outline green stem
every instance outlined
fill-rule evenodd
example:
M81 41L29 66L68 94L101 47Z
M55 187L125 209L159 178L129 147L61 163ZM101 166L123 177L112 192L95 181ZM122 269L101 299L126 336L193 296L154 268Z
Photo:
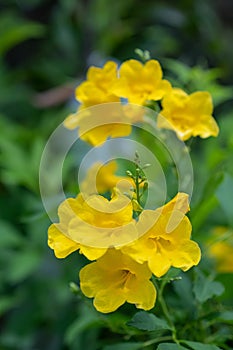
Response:
M165 341L173 340L174 339L170 336L163 336L165 337L161 337L149 340L145 342L144 342L142 346L145 347L149 346L153 344L158 343Z
M161 284L160 288L158 288L158 300L160 304L164 315L171 329L172 334L172 338L175 343L178 344L180 343L178 339L177 338L177 332L174 324L171 317L166 303L163 297L163 292L167 282L166 280L163 280Z
M136 193L137 201L140 206L140 189L139 184L140 186L139 179L139 170L140 170L136 164L136 175L135 179Z

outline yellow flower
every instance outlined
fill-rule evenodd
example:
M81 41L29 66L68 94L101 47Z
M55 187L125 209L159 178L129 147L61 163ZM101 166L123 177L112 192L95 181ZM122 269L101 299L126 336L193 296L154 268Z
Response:
M99 195L93 195L85 199L80 193L76 198L70 198L64 201L60 206L58 211L60 223L51 225L48 231L48 245L54 250L56 257L61 258L65 257L77 249L90 260L95 260L104 254L109 247L119 246L132 241L136 238L136 232L134 220L132 218L133 211L131 202L126 196L120 195L116 195L109 201L105 198Z
M171 88L170 83L166 80L162 80L162 70L160 65L158 61L154 60L150 60L143 64L141 62L132 59L125 62L121 65L120 70L120 75L119 79L115 83L111 91L119 97L123 97L128 99L128 102L137 104L141 105L145 104L149 100L160 100Z
M89 143L94 146L99 145L106 141L106 139L127 136L130 134L132 129L130 121L126 115L124 108L120 103L107 103L90 107L87 109L82 109L76 113L68 116L64 122L64 126L68 129L72 130L79 127L79 135L80 139Z
M117 78L117 65L114 61L109 61L101 68L92 66L88 69L87 76L87 80L78 86L76 90L76 96L77 100L81 103L81 108L84 108L99 104L110 102L119 102L120 100L119 98L111 93L110 90L112 86L115 82Z
M211 95L207 92L197 92L187 95L183 90L175 88L162 99L162 109L158 117L158 128L165 128L174 130L179 138L184 141L188 139L192 136L199 136L203 138L206 138L210 136L217 136L219 132L218 125L212 116L213 110L213 105Z
M207 247L208 255L216 260L216 266L217 270L221 273L233 273L233 231L226 227L216 227L213 233L213 235L212 239L208 242L209 246Z
M114 311L126 302L135 304L137 308L148 310L154 307L156 296L156 291L150 279L152 275L146 264L140 264L129 257L121 253L119 250L109 249L107 253L95 262L87 265L80 270L80 287L85 296L90 298L94 298L94 305L97 310L103 313L108 313Z
M117 64L109 60L102 68L92 66L89 69L87 75L87 80L78 86L76 90L76 98L81 104L77 112L68 116L64 122L64 126L68 129L72 130L79 127L79 134L81 139L95 146L100 144L110 137L117 137L128 136L131 132L131 126L129 122L125 124L125 115L122 111L122 108L120 102L120 98L115 95L110 91L117 79ZM104 104L104 106L99 108L89 108L91 107ZM110 105L105 105L110 102Z
M66 200L59 206L58 211L58 215L60 220L59 224L55 223L50 226L48 230L48 244L50 248L54 250L55 256L58 258L64 258L73 252L78 250L83 254L90 260L94 260L103 255L106 251L106 249L101 249L93 248L82 245L74 240L70 236L68 231L70 222L76 217L81 209L84 202L82 196L80 195L75 198L70 198Z
M191 233L191 225L189 219L184 215L188 208L187 195L183 194L180 194L168 204L156 210L144 210L140 216L137 225L136 223L137 229L141 238L129 245L121 248L122 252L128 255L140 263L148 262L148 265L151 271L158 277L160 277L166 273L171 266L178 268L181 268L184 272L194 265L197 265L200 260L200 250L198 245L190 239Z
M104 164L100 162L97 162L93 164L88 171L85 179L81 182L80 186L80 190L86 194L104 193L107 191L111 191L115 187L119 188L123 192L128 192L133 185L132 179L128 177L119 176L115 175L117 168L117 164L114 160Z

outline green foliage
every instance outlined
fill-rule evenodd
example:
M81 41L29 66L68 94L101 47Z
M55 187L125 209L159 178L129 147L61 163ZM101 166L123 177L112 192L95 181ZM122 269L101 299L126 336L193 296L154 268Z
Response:
M223 180L219 187L217 188L216 195L225 214L228 220L229 224L229 225L233 226L233 208L232 204L233 188L233 177L226 173Z
M153 314L142 311L140 311L133 316L132 320L128 322L128 325L137 328L141 330L151 331L162 330L166 330L170 329L170 327L166 321L162 319L157 317Z
M209 299L210 299L215 296L220 296L224 291L224 286L219 282L213 281L202 273L203 272L196 270L198 271L196 279L194 285L193 290L195 297L198 301L198 302L203 303Z
M5 53L10 49L21 42L31 38L35 38L40 37L44 35L44 26L38 23L27 21L22 20L22 18L16 14L4 12L0 17L0 38L1 36L0 45L0 53L1 55Z
M177 344L167 343L164 343L160 344L157 348L157 350L185 350L186 348L182 346Z
M106 346L102 349L105 350L138 350L142 349L143 345L143 343L136 343L130 342L128 343L120 343L113 345Z
M188 346L193 350L221 350L220 348L214 345L202 344L204 343L197 342L187 341L183 341L183 343L184 343Z

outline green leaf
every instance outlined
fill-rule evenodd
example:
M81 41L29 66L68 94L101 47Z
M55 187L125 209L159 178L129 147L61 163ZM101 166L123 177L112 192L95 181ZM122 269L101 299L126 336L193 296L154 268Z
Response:
M233 311L227 311L220 313L217 317L216 319L221 322L232 324L233 324Z
M3 54L13 47L21 42L26 40L30 38L41 37L44 33L44 28L41 24L28 21L24 21L13 13L3 13L0 18L0 38L1 36L0 45L0 54Z
M112 345L108 345L103 348L103 350L141 350L143 347L143 343L129 342L131 343L120 343Z
M181 304L185 309L185 310L191 312L189 313L193 313L194 301L192 290L192 284L190 280L185 273L181 273L181 275L182 279L173 284L173 287L181 302Z
M216 195L223 210L230 224L233 225L233 208L232 204L233 192L233 177L228 174L225 174L223 181L216 191Z
M128 325L132 326L141 330L151 331L160 330L168 330L171 328L170 327L165 320L159 318L153 314L152 313L148 313L145 311L139 311L141 312L137 312L133 317L132 320L128 322Z
M85 305L83 305L80 314L81 312L81 317L78 317L68 328L65 335L65 342L67 345L71 345L80 334L81 333L86 330L95 326L97 326L101 327L102 323L100 322L99 315L94 309L90 309Z
M1 248L12 247L20 246L24 241L23 237L20 234L15 228L14 226L6 221L0 220L0 233L1 231L0 238L0 246Z
M204 344L199 342L187 341L182 341L182 343L184 343L189 346L192 350L221 350L220 348L214 345L208 344Z
M215 296L217 296L221 295L224 291L224 287L220 282L212 281L208 278L200 271L198 271L198 273L194 283L193 291L196 299L200 302L202 303Z
M14 254L13 254L9 261L7 269L8 273L7 272L7 277L9 281L15 283L21 281L26 278L34 272L38 267L41 261L41 255L36 251L32 249L31 251L26 249L23 251L18 252Z
M171 59L165 59L167 60L163 60L163 65L177 75L178 78L179 76L179 81L183 84L185 84L190 80L191 68L183 63L179 61Z
M20 298L14 297L12 297L4 296L0 298L0 314L1 316L7 311L14 307L17 303L19 299Z
M163 343L161 344L157 347L157 350L186 350L188 349L180 345L171 343Z

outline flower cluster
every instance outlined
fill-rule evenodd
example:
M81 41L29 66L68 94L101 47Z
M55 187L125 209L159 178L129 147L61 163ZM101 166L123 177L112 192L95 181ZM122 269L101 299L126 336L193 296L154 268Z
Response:
M104 164L97 162L88 170L85 178L80 183L80 193L74 198L67 198L58 208L59 223L53 223L48 229L48 244L58 258L64 258L73 252L77 251L91 261L82 268L79 275L81 292L86 296L94 299L94 306L99 311L105 313L114 311L126 302L133 304L138 308L148 310L154 307L157 293L151 277L162 278L172 266L186 271L200 262L201 253L198 244L191 239L192 226L186 214L189 210L189 199L186 193L178 192L174 198L164 205L158 208L143 209L140 202L141 195L148 189L148 183L146 177L142 175L140 167L136 165L136 176L128 171L129 178L116 175L117 165L114 160ZM164 80L161 67L158 61L152 60L142 63L136 60L128 60L118 68L116 62L108 61L103 68L92 67L88 70L87 79L76 90L76 97L80 104L77 113L69 116L64 122L65 127L69 129L79 128L80 139L98 147L110 137L128 136L131 132L133 123L144 122L144 111L149 106L160 110L157 121L157 127L174 130L179 139L186 140L192 136L199 136L203 138L218 135L218 127L212 115L213 107L211 97L208 92L196 92L189 95L180 89L173 88L168 80Z
M105 123L101 118L96 123L96 116L97 110L92 107L104 104L115 103L122 105L120 101L124 100L124 105L127 103L131 105L146 106L153 104L157 104L157 109L162 105L158 117L158 127L173 130L181 140L186 140L193 136L198 136L205 138L212 136L217 136L219 131L218 126L212 115L213 111L213 104L211 96L208 92L202 91L195 92L189 95L182 90L171 86L169 81L163 78L163 73L159 62L153 59L149 60L143 64L135 59L131 59L123 63L118 70L116 62L108 61L103 68L90 67L87 74L87 80L80 84L76 90L76 98L81 105L76 113L71 115L64 121L65 128L72 129L79 127L79 134L81 139L88 142L93 145L98 145L110 137L128 136L131 132L131 123L138 122L138 113L133 112L130 119L129 113L120 111L117 115L104 117Z
M158 277L163 276L171 266L180 268L184 271L199 263L200 257L200 250L197 244L191 240L191 224L185 213L189 210L188 197L185 193L178 193L176 197L164 206L153 210L144 210L136 221L134 217L133 202L118 190L112 189L112 196L110 200L99 194L81 193L75 198L69 198L60 205L58 212L60 223L50 225L48 233L48 244L54 250L56 257L63 258L73 252L77 251L93 262L85 266L80 272L80 286L83 293L88 297L93 297L96 309L104 313L113 311L126 302L135 304L137 308L148 310L154 307L156 299L156 289L150 280L153 274ZM101 188L105 190L115 183L114 175L112 184L106 175L106 185ZM108 163L102 167L103 172L109 167Z

